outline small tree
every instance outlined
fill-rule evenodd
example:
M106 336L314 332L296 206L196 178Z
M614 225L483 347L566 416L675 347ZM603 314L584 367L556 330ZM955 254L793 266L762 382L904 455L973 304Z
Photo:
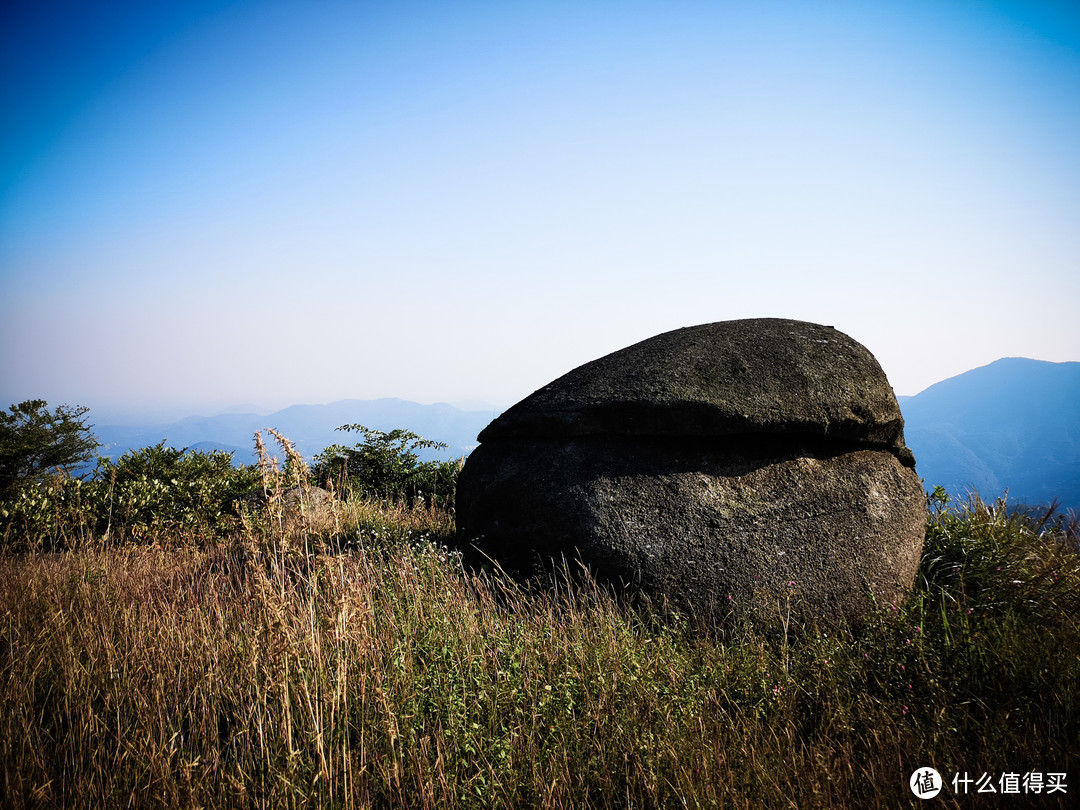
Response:
M426 439L408 430L398 429L387 432L366 428L362 424L341 425L337 430L361 433L364 438L352 448L333 444L316 456L313 472L320 484L331 483L339 487L346 484L362 495L392 500L422 495L434 504L445 505L451 502L456 481L457 465L451 462L420 462L416 451L427 449L442 450L447 444Z
M69 472L71 468L92 458L99 444L85 421L89 408L61 405L50 413L46 400L29 400L16 405L11 405L7 412L0 412L0 499L5 499L13 495L25 484L45 477L58 471Z

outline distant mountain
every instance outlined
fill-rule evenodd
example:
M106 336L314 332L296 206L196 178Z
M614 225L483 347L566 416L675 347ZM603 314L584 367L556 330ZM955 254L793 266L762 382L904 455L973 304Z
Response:
M1021 358L1005 358L933 385L917 395L901 399L907 443L915 455L918 473L929 490L938 484L954 495L963 496L975 489L985 500L1001 496L1007 488L1010 503L1045 504L1057 498L1064 507L1080 511L1080 362L1055 363Z
M959 498L974 490L989 500L1008 491L1010 502L1037 505L1059 499L1064 507L1080 511L1080 362L1055 363L1019 358L1006 358L935 384L913 397L899 397L908 445L915 454L918 473L928 489L940 485ZM272 455L283 455L264 428L271 427L296 443L298 449L308 460L331 444L354 445L360 436L334 430L341 424L358 424L382 431L405 428L426 438L450 445L446 452L421 454L425 458L459 458L476 447L476 436L498 413L490 407L469 411L444 403L425 405L399 399L372 400L347 400L321 405L295 405L267 415L228 412L212 416L192 416L162 425L95 425L93 430L103 444L99 454L115 459L127 451L165 442L167 446L200 450L220 449L232 452L237 463L254 463L253 433L259 429Z
M408 429L428 439L448 443L446 451L419 453L424 458L457 458L470 452L476 445L476 436L494 417L492 410L466 411L444 403L424 405L399 399L345 400L325 405L297 405L266 415L225 412L214 416L191 416L178 421L154 426L138 425L95 425L93 431L102 444L98 454L115 459L128 450L152 446L164 441L166 446L206 451L217 449L233 452L236 463L252 463L256 460L253 437L255 430L263 430L263 440L272 455L282 456L280 449L264 429L272 428L294 442L299 452L308 460L331 444L355 445L361 438L358 434L334 430L343 424L361 424L369 428L386 431L398 428Z

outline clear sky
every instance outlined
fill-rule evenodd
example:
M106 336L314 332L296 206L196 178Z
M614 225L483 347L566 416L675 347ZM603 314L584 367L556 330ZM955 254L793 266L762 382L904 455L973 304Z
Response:
M394 396L425 402L479 399L505 407L580 363L674 327L772 315L832 324L875 353L898 394L914 394L934 382L1005 356L1080 361L1080 3L907 0L872 2L453 2L60 2L39 0L0 7L0 406L32 397L71 404L215 408L244 402L272 406Z

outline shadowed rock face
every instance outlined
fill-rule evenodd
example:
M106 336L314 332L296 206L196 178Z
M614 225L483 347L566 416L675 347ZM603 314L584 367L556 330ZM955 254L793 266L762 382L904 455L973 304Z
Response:
M790 609L804 620L861 622L870 607L868 592L884 604L901 598L911 586L921 552L924 528L924 496L903 436L903 422L893 392L875 359L864 347L833 328L777 318L714 323L665 333L575 369L514 406L480 434L482 444L469 458L459 478L457 512L461 541L509 569L529 573L562 556L578 556L603 580L625 583L717 622L743 610L766 621Z

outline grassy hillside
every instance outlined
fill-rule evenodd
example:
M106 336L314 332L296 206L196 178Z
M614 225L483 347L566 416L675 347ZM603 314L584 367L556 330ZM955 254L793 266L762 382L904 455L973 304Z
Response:
M904 605L882 605L868 628L828 632L793 626L771 636L744 625L715 630L645 605L629 605L581 576L568 576L554 588L531 590L494 572L467 571L446 544L454 533L451 515L428 507L409 508L352 497L327 511L278 509L215 528L182 523L109 541L94 530L70 531L64 552L5 552L0 562L0 781L5 806L280 807L894 807L917 803L907 784L912 771L932 765L946 778L1040 774L1042 791L997 797L1003 806L1063 807L1080 792L1080 568L1075 528L982 503L930 503L926 551L912 597ZM945 806L978 806L950 785L940 794Z

